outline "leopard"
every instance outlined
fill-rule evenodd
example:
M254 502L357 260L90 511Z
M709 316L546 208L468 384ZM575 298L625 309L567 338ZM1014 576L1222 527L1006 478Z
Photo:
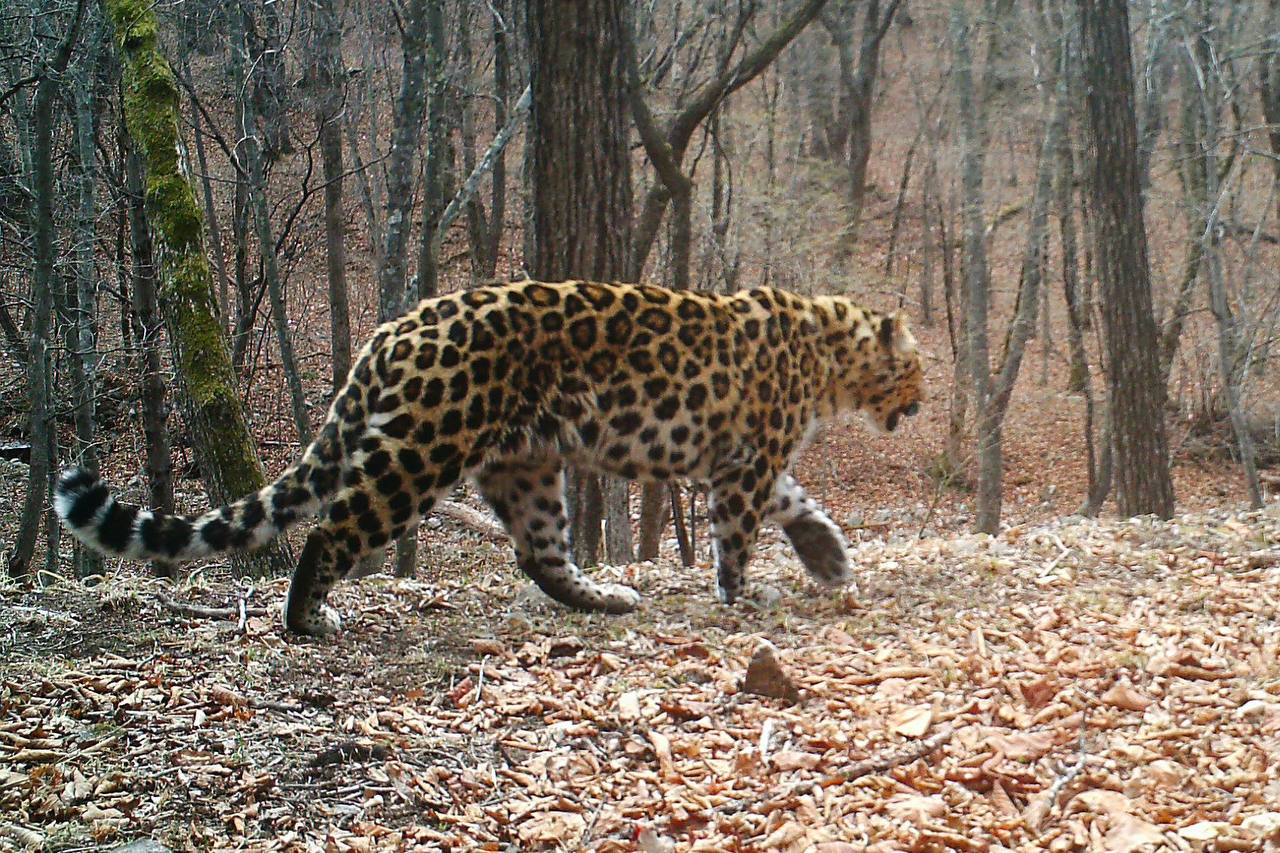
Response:
M825 587L843 587L853 580L848 544L840 528L794 478L792 463L821 422L860 413L875 432L890 433L919 410L925 396L921 353L903 312L883 313L863 307L846 295L805 295L764 286L727 294L628 283L527 280L472 288L423 300L407 313L378 327L361 350L314 439L297 460L260 491L196 515L169 514L123 502L94 473L74 467L61 472L53 503L61 521L83 544L130 560L176 563L259 548L309 516L323 516L304 538L282 610L286 629L301 635L332 636L343 624L327 597L335 584L405 534L462 480L469 479L506 529L519 567L548 597L576 610L620 614L635 610L641 597L632 586L596 581L572 561L565 498L566 466L647 482L692 481L706 488L717 596L729 606L743 596L746 569L764 522L780 527L809 576Z

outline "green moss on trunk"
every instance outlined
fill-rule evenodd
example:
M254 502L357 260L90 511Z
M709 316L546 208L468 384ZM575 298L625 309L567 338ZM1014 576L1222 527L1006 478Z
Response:
M179 154L179 91L172 70L157 46L157 24L149 0L104 0L121 52L125 118L128 131L139 151L146 171L145 208L159 247L160 299L176 362L184 411L212 500L220 504L261 488L265 483L264 473L240 403L233 366L215 306L213 280L203 246L203 219L193 191L181 168ZM257 560L279 566L280 552Z

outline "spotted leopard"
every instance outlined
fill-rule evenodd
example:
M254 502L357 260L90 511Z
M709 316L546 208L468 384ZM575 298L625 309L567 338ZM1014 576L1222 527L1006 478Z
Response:
M360 561L403 534L463 477L471 477L513 540L518 566L549 596L575 609L619 613L633 610L640 598L630 587L593 581L569 560L563 492L566 461L631 479L689 478L709 486L710 517L720 599L730 604L742 594L746 566L763 520L779 524L811 576L828 586L846 583L851 569L842 533L789 473L792 461L816 423L845 411L861 411L878 430L893 431L902 416L915 414L923 397L921 358L904 318L870 311L841 296L808 297L770 288L725 295L670 290L653 286L572 281L560 283L521 282L480 288L426 300L405 316L381 326L364 347L316 438L299 460L258 493L194 517L169 515L118 502L101 482L83 470L64 471L56 490L55 511L76 536L96 549L138 560L182 561L261 546L303 518L323 511L324 517L306 538L285 604L285 624L293 631L320 636L338 631L341 619L325 602L330 589Z

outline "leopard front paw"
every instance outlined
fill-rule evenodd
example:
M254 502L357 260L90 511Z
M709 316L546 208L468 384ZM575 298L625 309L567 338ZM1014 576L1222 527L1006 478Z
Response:
M796 521L786 526L784 530L802 564L813 579L824 586L836 588L846 585L853 579L852 567L843 538L838 528L825 518L811 516Z

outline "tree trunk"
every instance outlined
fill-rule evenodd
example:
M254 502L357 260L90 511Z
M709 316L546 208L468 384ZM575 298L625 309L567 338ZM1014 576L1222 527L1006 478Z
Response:
M387 192L384 240L379 278L379 321L384 322L399 316L412 296L406 289L406 258L412 211L412 187L415 170L415 157L426 98L426 76L431 47L429 41L432 16L439 14L440 0L412 0L404 9L405 20L402 35L403 60L401 85L395 105L392 144L387 160ZM395 576L410 577L416 572L417 552L417 530L416 525L396 542Z
M96 27L89 27L87 40L94 46L75 73L76 144L80 199L76 228L76 275L67 288L67 340L74 389L75 435L74 455L82 467L97 473L99 466L95 437L95 411L97 350L96 345L96 269L94 256L96 243L95 160L95 102L92 89L97 64ZM102 555L95 550L77 545L74 564L75 575L82 578L102 573Z
M855 243L865 201L867 168L871 152L872 138L871 113L879 70L881 45L901 1L890 0L882 14L879 0L870 0L865 5L866 9L856 61L853 55L853 22L832 13L823 16L822 20L838 50L840 59L840 122L847 130L846 164L848 185L847 190L846 224L842 244L847 250Z
M627 279L631 213L629 122L624 56L623 5L621 0L526 0L526 18L531 56L532 130L530 142L532 165L533 252L527 261L534 278L555 281L576 277L606 281ZM571 533L578 565L593 565L600 517L591 513L593 477L572 476L569 496L577 498ZM620 538L626 533L627 552L609 555L615 563L630 559L630 522L614 494L609 530Z
M666 206L678 193L672 194L670 179L677 174L693 132L725 98L760 74L778 55L821 11L827 0L807 0L736 64L694 90L680 110L660 130L650 116L647 129L641 122L641 111L635 107L637 102L644 103L635 74L629 82L633 111L646 151L662 178L651 186L635 225L631 249L628 281L638 279L656 240ZM627 54L634 53L633 39L627 38ZM628 57L628 65L635 65L633 58ZM667 162L674 165L676 172L672 172Z
M983 185L988 138L984 93L975 93L972 55L969 44L970 26L962 2L952 6L952 36L956 54L954 73L960 116L961 138L962 224L964 253L965 323L968 362L977 418L975 436L979 475L975 530L995 534L999 522L1002 470L1000 422L992 417L990 360L988 330L989 275L986 261L984 195Z
M1166 395L1158 360L1158 336L1153 314L1145 227L1141 196L1127 3L1122 0L1078 0L1081 14L1087 109L1094 160L1090 186L1094 200L1095 238L1109 368L1108 394L1114 446L1114 472L1119 510L1123 517L1151 513L1167 519L1172 515L1174 504L1164 417Z
M157 44L157 23L151 6L134 0L105 0L121 52L125 122L142 155L146 171L146 210L159 244L161 293L187 424L191 430L196 454L213 504L221 504L262 488L266 481L235 387L235 375L216 313L212 277L204 251L202 219L191 188L179 168L178 106L179 94L173 75ZM232 565L239 573L276 574L289 570L291 560L282 539L252 556L235 558Z
M424 193L418 263L418 286L420 299L438 294L438 266L440 242L438 233L445 204L442 175L448 143L448 128L445 121L447 82L443 59L447 49L441 4L437 2L429 5L427 27L427 78L429 88L427 110L427 147L425 155Z
M494 81L495 93L494 116L495 128L500 130L507 124L507 105L511 93L510 62L505 15L508 8L507 0L494 0L492 17L494 58ZM495 276L505 226L506 204L506 171L505 150L498 150L492 169L492 177L488 241L485 252L486 266L482 271L482 278L489 279Z
M50 549L45 555L51 569L56 567L57 524L51 513L45 513L46 497L50 493L57 434L51 422L49 340L52 324L54 266L57 260L53 214L55 183L53 164L53 111L61 77L67 69L85 11L85 0L80 0L64 37L50 58L41 57L31 116L33 132L27 139L25 162L32 181L34 246L33 302L28 335L27 363L31 451L28 470L28 485L13 545L7 556L10 574L15 577L25 576L30 569L42 514L46 516Z
M167 427L166 386L162 370L160 350L161 321L159 317L155 269L150 228L145 215L141 164L133 143L129 140L125 163L133 281L133 306L140 327L138 336L142 370L140 417L143 430L149 502L152 507L166 514L174 513L173 476L170 440ZM172 565L156 563L154 569L159 576L174 577Z
M665 486L660 483L644 483L641 494L638 545L638 557L642 560L658 559L662 534L670 514L670 505L668 501L668 489L675 486Z
M28 486L12 548L7 556L11 575L19 577L29 572L46 503L53 460L50 453L50 439L53 434L49 393L49 337L52 327L54 275L56 256L53 210L55 183L53 164L53 109L61 74L66 68L74 35L72 31L59 67L45 68L36 86L32 109L32 190L34 197L34 275L32 284L33 302L28 331L27 369L31 450L28 471Z
M349 301L345 270L346 262L344 192L344 163L341 126L344 68L341 49L341 29L334 0L318 0L315 7L315 54L312 75L317 91L315 117L324 181L324 214L327 280L330 312L332 377L332 388L335 394L344 386L351 368L352 350Z
M1210 305L1217 329L1219 375L1252 507L1261 510L1263 502L1256 464L1254 446L1241 399L1240 379L1244 360L1240 356L1242 344L1238 320L1229 302L1223 273L1221 249L1217 241L1220 188L1218 155L1220 105L1224 98L1214 57L1221 56L1222 45L1212 45L1213 23L1205 0L1201 0L1201 22L1189 60L1197 64L1195 79L1200 81L1197 103L1202 115L1199 165L1202 170L1205 198L1214 200L1213 208L1205 211L1206 228L1199 237L1204 241L1209 273Z
M218 279L218 305L222 320L230 332L232 321L229 302L229 280L226 268L220 229L212 189L212 178L209 168L204 139L203 118L194 94L189 92L194 143L200 175L203 202L210 243L210 254ZM184 54L184 74L190 79L189 69L185 64L187 58Z
M1267 133L1271 151L1271 163L1275 182L1280 185L1280 43L1273 37L1265 47L1264 52L1259 61L1260 84L1259 88L1264 118L1269 127ZM1280 31L1280 0L1269 0L1264 31L1274 34ZM1280 193L1276 193L1277 215L1280 216Z

